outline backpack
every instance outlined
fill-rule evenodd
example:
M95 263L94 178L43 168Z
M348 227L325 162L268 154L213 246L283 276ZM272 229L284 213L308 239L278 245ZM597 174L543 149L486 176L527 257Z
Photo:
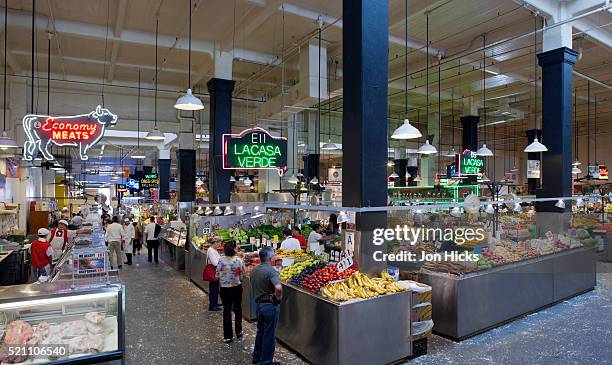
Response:
M155 227L154 233L154 237L157 238L161 232L162 227L158 224L156 224Z

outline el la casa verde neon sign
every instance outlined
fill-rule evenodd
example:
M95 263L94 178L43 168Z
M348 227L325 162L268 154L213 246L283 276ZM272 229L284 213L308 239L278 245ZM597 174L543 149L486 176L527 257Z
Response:
M45 160L53 160L55 159L50 150L50 146L54 144L57 146L74 146L79 148L79 153L81 160L88 160L87 151L97 144L104 135L106 128L116 124L117 120L117 116L108 109L98 105L95 110L87 114L71 116L56 116L29 114L23 117L23 126L26 137L26 141L24 145L24 159L30 161L40 152Z
M223 148L223 169L243 169L247 170L260 169L275 169L281 177L287 168L287 139L283 137L273 137L267 130L258 127L247 129L238 134L223 134L222 138Z

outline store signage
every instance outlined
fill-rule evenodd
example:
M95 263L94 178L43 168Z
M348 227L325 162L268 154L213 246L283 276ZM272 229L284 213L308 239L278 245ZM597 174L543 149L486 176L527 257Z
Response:
M116 184L116 188L118 192L125 192L127 191L127 187L126 184Z
M530 179L539 179L540 177L540 170L541 162L538 160L528 160L527 163L527 178Z
M158 188L159 184L159 177L157 173L148 173L150 174L145 174L143 178L140 181L140 187L143 189L154 189Z
M105 272L106 264L106 254L104 251L94 252L85 252L79 252L75 254L76 258L77 259L73 260L74 264L74 272L80 275L103 273Z
M131 189L138 190L140 190L140 183L138 180L130 178L128 178L126 184L127 187Z
M335 183L341 183L342 181L342 168L329 168L328 171L328 182Z
M478 175L483 173L485 164L484 162L484 158L475 154L476 153L467 149L457 156L457 160L459 167L459 171L460 175Z
M26 138L24 145L24 159L30 161L40 152L45 160L54 160L55 158L50 151L51 144L58 146L74 146L79 148L79 153L81 160L88 160L87 151L99 142L105 132L106 128L116 124L117 120L117 115L113 114L109 110L98 105L96 109L90 113L72 116L54 116L29 114L23 117L22 122Z
M287 168L287 139L283 137L274 137L267 131L261 128L258 127L245 130L239 134L223 134L222 138L223 148L223 169L275 169L281 177Z
M352 256L349 255L347 251L343 251L341 254L341 258L339 262L336 265L338 272L342 272L351 267L351 265L352 267L354 262Z

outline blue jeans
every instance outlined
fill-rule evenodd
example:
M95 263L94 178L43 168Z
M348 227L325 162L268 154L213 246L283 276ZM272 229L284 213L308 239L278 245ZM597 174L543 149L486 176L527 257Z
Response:
M209 283L209 310L215 309L215 308L219 307L218 301L219 295L219 281L212 281L210 282Z
M280 305L274 305L270 303L257 304L256 310L257 320L257 331L254 350L253 353L253 360L261 365L266 365L272 363L275 349L275 330L279 320L280 310Z

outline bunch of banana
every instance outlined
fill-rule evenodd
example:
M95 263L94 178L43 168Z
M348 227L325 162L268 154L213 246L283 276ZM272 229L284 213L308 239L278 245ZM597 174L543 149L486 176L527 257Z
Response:
M345 301L354 298L370 298L390 293L402 292L406 290L398 285L392 277L385 272L378 278L371 278L358 272L343 282L330 283L324 286L321 291L324 297L337 301Z

